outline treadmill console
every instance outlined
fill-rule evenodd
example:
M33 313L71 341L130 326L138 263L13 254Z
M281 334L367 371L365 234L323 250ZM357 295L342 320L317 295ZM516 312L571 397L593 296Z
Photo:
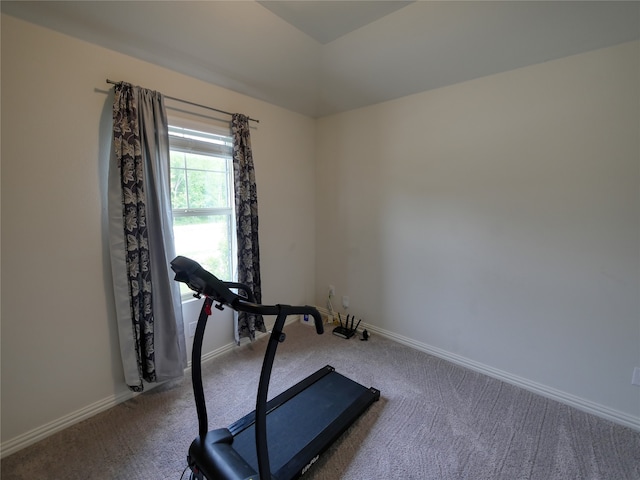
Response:
M171 263L171 267L175 274L175 280L184 283L199 295L201 294L212 298L216 301L234 307L241 298L230 290L225 283L206 270L198 263L191 259L181 256L177 256Z

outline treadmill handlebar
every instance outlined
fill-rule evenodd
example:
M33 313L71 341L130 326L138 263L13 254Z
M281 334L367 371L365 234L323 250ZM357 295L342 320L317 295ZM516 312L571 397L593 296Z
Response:
M211 298L218 303L226 305L237 311L263 315L309 315L313 317L317 333L321 335L324 331L321 315L315 307L307 306L275 305L264 305L256 303L254 295L248 286L240 283L222 281L206 270L193 260L182 256L178 256L171 262L171 267L175 274L175 280L184 283L199 295L204 295ZM229 288L234 288L244 293L244 297L232 292Z
M220 280L212 274L202 268L200 264L191 259L181 256L177 256L171 263L171 268L176 274L174 279L185 284L199 295L205 295L220 303L228 305L232 307L239 301L241 297L230 290L230 288L237 288L243 291L251 301L255 301L252 293L249 287L238 283L224 282Z

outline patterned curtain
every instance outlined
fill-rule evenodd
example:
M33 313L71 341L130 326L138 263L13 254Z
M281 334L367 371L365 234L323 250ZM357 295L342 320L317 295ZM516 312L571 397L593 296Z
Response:
M143 381L158 382L183 375L187 362L179 287L172 279L168 263L175 256L169 190L169 149L167 120L162 94L123 83L116 85L113 112L114 158L111 163L109 179L109 231L112 268L120 344L126 383L132 391L143 391Z
M241 114L233 114L231 125L234 146L233 151L233 162L237 237L238 259L238 282L248 285L252 290L257 302L261 304L261 286L258 231L258 208L254 166L250 139L249 118ZM255 339L255 331L267 332L261 315L256 315L240 312L237 316L235 335L236 342L239 343L241 338Z

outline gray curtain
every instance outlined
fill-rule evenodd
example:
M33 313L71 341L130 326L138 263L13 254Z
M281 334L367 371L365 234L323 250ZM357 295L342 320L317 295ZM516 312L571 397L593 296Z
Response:
M254 166L251 145L249 123L249 118L241 114L233 114L231 125L233 141L233 163L237 238L238 260L238 282L248 285L252 290L257 302L261 304L261 286L258 229L258 208ZM256 331L266 332L263 316L241 312L236 315L235 339L238 344L241 338L255 339Z
M169 262L175 257L169 187L169 147L167 119L162 94L121 82L116 86L113 110L113 154L109 175L109 226L110 248L120 346L126 382L132 391L142 391L145 382L160 382L183 375L187 362L179 286L172 278Z

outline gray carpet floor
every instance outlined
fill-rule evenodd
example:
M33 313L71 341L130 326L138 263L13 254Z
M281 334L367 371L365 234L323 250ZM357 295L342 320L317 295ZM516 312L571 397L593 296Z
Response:
M328 333L318 337L311 327L294 323L286 327L287 340L280 345L273 373L270 398L325 364L333 365L339 372L367 386L379 388L381 397L309 470L304 477L313 480L353 479L514 480L640 480L640 433L375 335L365 342L355 338L346 341ZM186 452L198 429L189 376L158 387L1 460L2 480L66 479L179 479L186 465ZM253 409L266 337L232 350L203 365L210 429L228 425Z

